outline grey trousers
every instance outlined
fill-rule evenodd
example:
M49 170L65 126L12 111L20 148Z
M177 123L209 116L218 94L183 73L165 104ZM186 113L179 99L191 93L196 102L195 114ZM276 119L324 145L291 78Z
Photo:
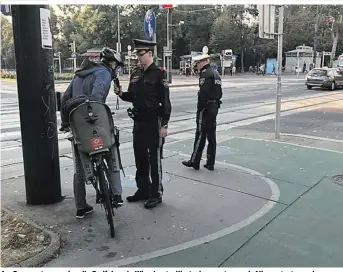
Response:
M78 210L87 207L86 196L85 177L81 160L80 156L75 147L73 151L74 157L74 166L75 170L73 182L74 192L75 203ZM114 195L122 195L122 187L121 182L120 171L119 167L113 167L113 159L117 158L117 154L114 154L114 158L110 156L107 157L106 160L108 167L108 175L107 177Z

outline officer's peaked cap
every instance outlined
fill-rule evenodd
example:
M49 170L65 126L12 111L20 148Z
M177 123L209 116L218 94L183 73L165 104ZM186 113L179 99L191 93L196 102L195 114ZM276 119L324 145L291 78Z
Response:
M193 57L192 56L192 61L197 62L207 59L211 58L210 57L208 54L200 54L202 55L197 55Z
M133 39L134 46L135 50L139 51L142 50L154 50L154 46L158 43L152 41L146 40L137 39Z

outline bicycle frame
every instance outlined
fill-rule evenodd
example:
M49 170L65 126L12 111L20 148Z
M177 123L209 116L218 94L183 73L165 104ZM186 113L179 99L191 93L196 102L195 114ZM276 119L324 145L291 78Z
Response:
M116 139L116 128L113 123L112 113L107 105L99 102L88 100L74 109L69 114L71 134L68 138L72 145L73 158L75 158L77 152L80 158L85 179L87 185L92 184L101 203L105 209L107 219L110 226L111 236L114 237L114 228L113 219L114 213L111 198L113 194L111 187L108 180L108 166L106 162L106 157L112 153L112 148L118 148L117 142L119 142L119 134ZM76 171L76 166L74 161L74 167Z

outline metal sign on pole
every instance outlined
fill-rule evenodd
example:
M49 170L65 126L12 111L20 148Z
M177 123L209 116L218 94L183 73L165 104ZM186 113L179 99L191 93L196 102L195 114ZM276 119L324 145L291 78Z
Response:
M156 17L154 12L150 9L146 12L146 14L144 20L144 29L146 36L154 42L156 42ZM154 56L156 60L157 58L157 46L155 46L154 49Z
M147 38L152 39L156 31L156 18L154 13L150 8L146 13L144 20L144 30L147 37Z
M11 6L9 5L1 5L1 13L6 16L10 16L11 14Z
M278 68L277 81L276 104L275 131L275 137L276 139L280 138L280 123L281 101L281 84L282 62L282 56L283 34L283 15L284 7L279 5L278 33L275 33L275 5L258 5L259 16L259 37L267 39L274 39L274 35L278 35L278 49L277 58Z
M259 37L261 38L270 39L274 39L275 31L275 6L273 5L258 5L259 21Z

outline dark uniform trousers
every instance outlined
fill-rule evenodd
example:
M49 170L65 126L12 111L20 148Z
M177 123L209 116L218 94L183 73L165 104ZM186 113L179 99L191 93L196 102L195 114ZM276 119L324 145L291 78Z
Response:
M205 146L206 138L208 142L207 153L207 162L206 164L210 166L214 166L215 162L216 146L216 120L218 113L219 108L218 103L214 102L215 103L208 103L204 109L200 111L197 111L196 121L197 127L195 136L194 147L193 152L191 157L191 161L194 165L199 166L202 155Z
M160 118L156 116L151 121L134 121L133 136L133 143L136 169L136 183L139 191L144 194L148 194L154 196L162 196L163 192L162 179L161 148L162 144L161 129L161 125ZM150 175L151 177L151 183L150 180Z

